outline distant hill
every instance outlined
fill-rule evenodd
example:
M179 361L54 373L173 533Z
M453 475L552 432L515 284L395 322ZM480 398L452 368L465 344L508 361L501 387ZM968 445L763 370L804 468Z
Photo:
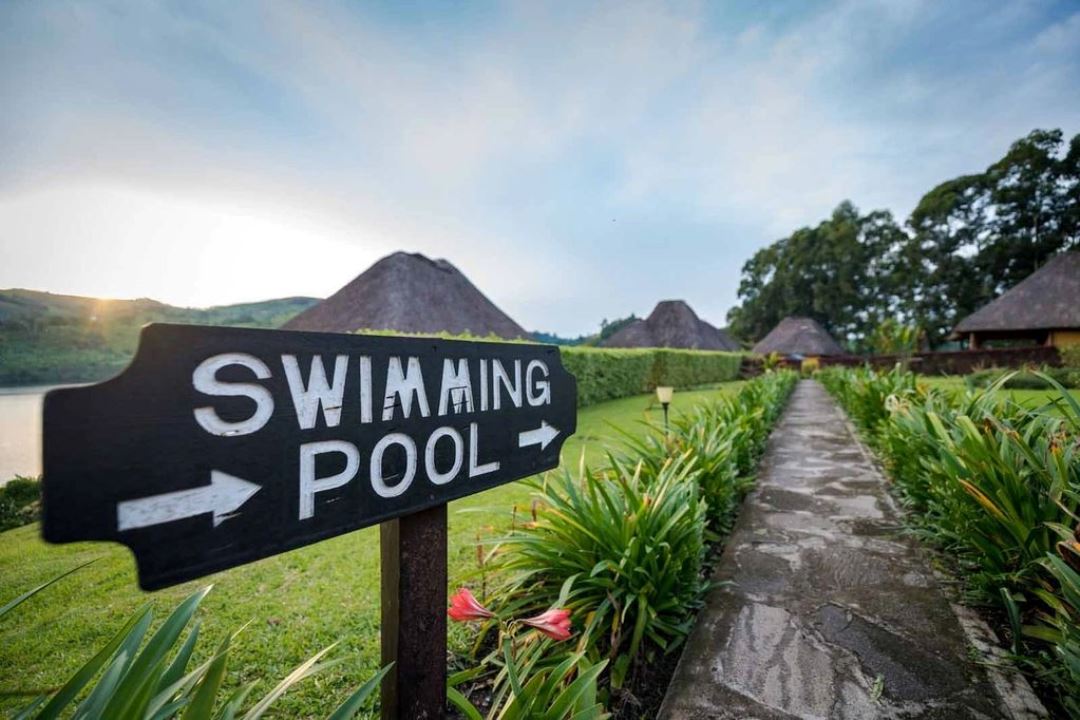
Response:
M63 295L24 289L0 290L0 385L15 385L94 381L106 378L120 371L134 355L139 329L149 322L165 322L252 327L278 327L296 315L319 302L317 298L295 297L198 309L172 306L151 299L115 300Z

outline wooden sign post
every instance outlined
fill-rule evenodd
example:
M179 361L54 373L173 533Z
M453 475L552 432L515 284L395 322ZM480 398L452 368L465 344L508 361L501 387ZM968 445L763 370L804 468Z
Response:
M158 324L144 328L135 360L121 375L98 385L57 390L46 395L44 410L43 537L53 543L110 539L133 549L141 588L159 589L381 522L383 659L397 663L384 684L384 718L442 717L445 708L446 502L556 467L563 441L576 430L576 385L552 346Z

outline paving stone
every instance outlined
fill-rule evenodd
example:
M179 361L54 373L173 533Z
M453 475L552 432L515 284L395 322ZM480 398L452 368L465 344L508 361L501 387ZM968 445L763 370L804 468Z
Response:
M1012 719L1045 716L1036 702L1006 703L984 667L973 659L967 635L922 553L901 531L902 523L886 491L885 481L852 434L841 411L817 382L801 381L770 441L755 491L749 496L713 577L721 583L710 594L688 641L659 716L671 720L780 720L822 718L917 718L925 720ZM1009 709L1025 703L1031 713L1016 714Z

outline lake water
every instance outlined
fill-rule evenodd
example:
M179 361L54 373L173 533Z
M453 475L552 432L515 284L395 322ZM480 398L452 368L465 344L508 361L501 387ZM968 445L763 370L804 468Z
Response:
M59 386L34 386L35 387L0 388L0 484L4 484L15 475L36 475L41 473L41 416L44 393Z

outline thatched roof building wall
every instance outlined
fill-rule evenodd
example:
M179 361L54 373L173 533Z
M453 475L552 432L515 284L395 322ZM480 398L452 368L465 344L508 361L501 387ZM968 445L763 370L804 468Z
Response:
M433 260L421 254L397 252L382 259L327 299L296 316L284 325L285 329L351 333L358 330L386 330L410 333L467 333L478 336L494 335L506 339L526 338L528 333L479 291L455 266L443 259Z
M740 346L725 332L700 319L685 301L678 300L668 300L659 302L646 319L636 321L618 331L601 343L602 347L661 347L709 350L738 351Z
M816 321L811 318L790 316L785 318L771 331L753 347L753 352L764 355L775 353L785 356L813 357L843 355L844 351L830 334Z
M976 348L983 342L991 340L1029 340L1038 344L1059 345L1080 343L1080 252L1066 252L1053 257L1046 264L996 299L965 318L956 327L952 336L969 339L969 347Z

